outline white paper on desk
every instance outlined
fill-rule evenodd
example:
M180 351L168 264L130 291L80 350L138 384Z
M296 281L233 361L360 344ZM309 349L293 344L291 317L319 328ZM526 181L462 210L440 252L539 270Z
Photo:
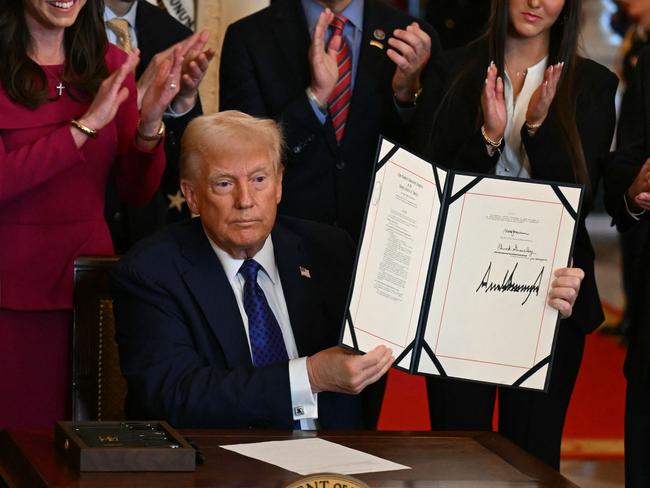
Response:
M392 462L385 459L318 438L302 439L227 445L219 446L225 449L230 450L249 457L260 460L303 475L326 472L331 472L341 474L353 474L388 471L412 468Z

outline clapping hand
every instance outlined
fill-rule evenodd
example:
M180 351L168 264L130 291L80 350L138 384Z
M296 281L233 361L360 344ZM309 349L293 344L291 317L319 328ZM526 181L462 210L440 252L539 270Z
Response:
M546 68L544 75L544 79L542 83L533 93L529 102L526 114L526 121L529 127L538 127L543 123L547 116L552 102L556 94L558 85L561 77L564 63L557 63Z
M136 49L128 55L126 61L108 77L103 80L90 106L86 112L78 121L88 127L98 131L107 125L114 119L119 107L128 97L130 90L122 85L128 74L132 72L139 61L139 50Z
M484 87L481 98L481 106L484 120L483 127L486 136L491 140L496 142L502 140L504 135L507 123L507 113L504 95L504 88L503 79L498 74L498 70L495 64L491 62L487 69L486 77Z
M198 95L198 88L207 71L210 62L213 58L215 54L214 49L204 49L210 37L209 31L205 30L200 33L195 34L186 40L184 45L185 53L181 52L184 56L181 81L181 89L172 104L173 110L178 113L184 113L191 109L196 103Z
M192 108L196 102L198 94L198 88L215 54L213 49L205 49L210 33L206 29L191 36L156 54L152 59L138 80L138 108L142 107L142 99L159 71L162 64L168 61L173 61L173 53L178 53L183 60L181 71L180 89L172 104L172 108L179 113L183 113Z
M421 86L420 74L430 58L431 42L430 36L420 28L417 22L413 22L404 29L396 29L387 43L392 47L387 50L387 55L396 65L396 70L392 82L393 92L398 100L405 103L411 101L419 91Z
M338 80L338 70L337 53L341 48L343 40L340 35L333 35L325 47L325 34L329 25L334 18L334 13L327 7L320 15L314 30L313 39L309 49L309 61L311 73L311 77L310 90L322 106L326 105L327 101L334 89Z
M158 66L155 77L148 87L143 95L141 105L141 117L139 129L140 133L145 134L155 134L158 130L162 122L162 117L165 111L180 89L180 85L181 71L183 63L183 57L181 53L181 47L177 46L172 55L171 59L167 58Z

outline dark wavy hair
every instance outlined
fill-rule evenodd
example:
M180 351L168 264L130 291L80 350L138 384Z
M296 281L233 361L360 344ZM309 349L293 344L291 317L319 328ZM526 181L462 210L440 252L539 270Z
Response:
M586 184L589 189L589 178L582 145L576 123L576 101L577 97L575 79L578 44L580 33L581 0L566 0L563 9L558 18L551 28L548 58L548 65L564 62L562 74L554 100L551 107L549 115L554 114L568 149L572 157L574 174L577 181ZM505 69L505 51L506 39L509 27L509 0L492 0L492 15L487 35L490 57L495 63L501 76L504 77Z
M42 68L28 56L33 42L26 22L24 0L3 0L3 6L0 10L0 57L5 65L0 70L0 80L5 91L12 100L19 104L33 109L47 101L48 94L47 77ZM77 95L82 98L92 98L96 93L103 79L108 76L108 70L104 58L107 42L103 20L104 0L87 0L86 4L81 10L74 24L66 29L64 36L65 60L63 82L73 87Z

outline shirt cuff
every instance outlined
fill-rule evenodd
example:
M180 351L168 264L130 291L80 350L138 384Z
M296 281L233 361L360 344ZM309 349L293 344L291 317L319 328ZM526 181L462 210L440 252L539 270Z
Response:
M643 209L639 212L634 212L630 210L627 200L626 195L623 195L623 198L626 210L628 213L634 220L639 221L640 219L639 217L643 215L645 213L645 209Z
M196 101L194 105L193 105L187 110L185 112L179 113L173 110L172 106L173 100L168 106L163 115L165 117L174 118L178 118L183 116L187 114L191 111L193 110L196 105Z
M322 126L325 122L327 118L327 112L320 109L320 108L316 102L310 99L309 98L309 103L312 108L313 111Z
M318 419L318 413L317 394L312 392L307 371L306 357L289 360L289 375L292 405L293 415L293 420L314 419Z

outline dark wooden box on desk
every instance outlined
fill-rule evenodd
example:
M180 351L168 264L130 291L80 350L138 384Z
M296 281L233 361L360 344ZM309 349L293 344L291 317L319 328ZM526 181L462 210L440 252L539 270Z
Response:
M193 471L195 467L195 449L177 432L166 422L153 421L137 422L96 422L58 422L55 428L54 442L56 448L70 466L79 471Z

